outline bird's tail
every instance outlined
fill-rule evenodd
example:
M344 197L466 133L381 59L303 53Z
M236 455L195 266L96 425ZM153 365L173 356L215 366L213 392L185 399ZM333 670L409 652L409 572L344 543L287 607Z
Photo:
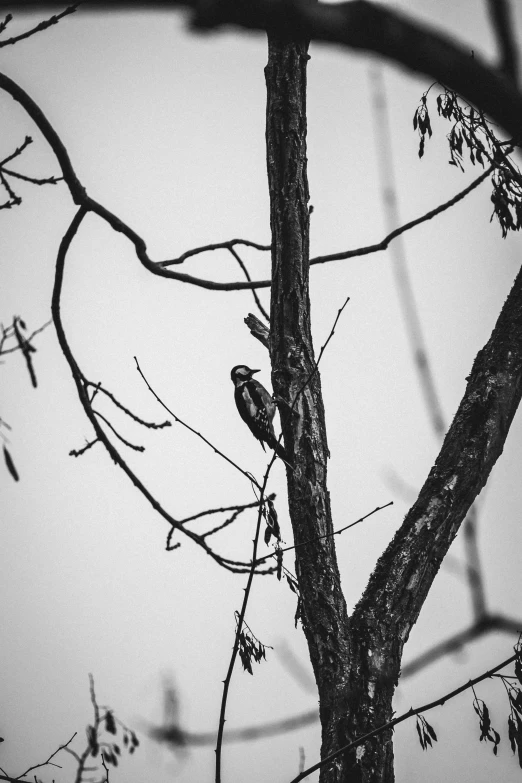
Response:
M278 457L283 461L293 470L293 466L292 462L287 453L282 443L274 437L267 443L275 452Z

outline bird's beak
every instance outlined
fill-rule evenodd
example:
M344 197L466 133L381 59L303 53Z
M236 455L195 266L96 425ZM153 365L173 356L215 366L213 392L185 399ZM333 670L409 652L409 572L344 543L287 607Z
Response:
M259 372L261 370L259 369L251 369L250 372L252 375L255 373Z

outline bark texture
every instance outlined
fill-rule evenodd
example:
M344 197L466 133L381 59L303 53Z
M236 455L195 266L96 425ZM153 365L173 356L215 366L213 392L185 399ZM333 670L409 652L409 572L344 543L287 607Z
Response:
M271 210L272 246L272 282L270 346L273 389L287 403L280 408L286 449L293 458L295 469L287 471L289 506L296 547L296 570L300 586L302 621L318 688L322 736L321 758L392 719L392 698L399 678L403 648L443 559L500 454L522 394L522 271L518 276L488 343L476 358L461 405L448 432L439 455L414 506L379 561L363 595L349 619L343 597L333 537L318 539L333 532L327 481L327 439L319 373L315 369L310 323L308 186L306 172L306 85L307 41L286 40L271 34L267 69L267 160ZM334 759L321 769L320 783L392 783L394 779L391 730ZM295 413L289 411L296 398Z
M309 198L306 167L306 67L308 58L306 41L288 41L269 34L269 58L266 70L267 92L267 160L271 210L272 246L272 282L270 348L274 392L289 404L281 406L282 424L286 447L294 460L295 469L287 471L289 506L296 545L296 568L301 594L301 617L318 688L322 736L322 757L391 717L392 685L386 690L385 710L365 709L369 698L364 692L365 677L359 682L357 677L360 667L353 669L354 653L350 639L350 625L341 585L333 537L318 539L333 532L327 477L328 449L320 377L315 365L310 323L309 278ZM321 783L364 780L361 765L354 754L334 760L321 770ZM391 743L375 740L378 758L371 763L382 771L391 767ZM355 710L362 720L353 720ZM373 781L386 779L378 774ZM297 397L293 413L289 409Z
M401 650L417 617L439 567L469 508L485 484L496 461L502 452L507 435L522 395L522 273L521 269L503 307L488 343L478 354L468 379L466 391L435 463L415 503L408 513L403 524L378 562L364 594L354 612L353 623L365 622L372 612L372 607L379 606Z

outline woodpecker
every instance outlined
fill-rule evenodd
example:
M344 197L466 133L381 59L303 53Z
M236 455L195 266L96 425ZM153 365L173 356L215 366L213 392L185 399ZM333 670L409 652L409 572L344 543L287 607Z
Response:
M252 369L244 365L236 365L231 372L231 378L235 387L235 399L238 412L256 438L260 441L265 451L264 443L274 450L279 457L288 464L290 464L284 448L275 435L273 424L276 409L276 405L272 397L266 389L252 376L260 370Z

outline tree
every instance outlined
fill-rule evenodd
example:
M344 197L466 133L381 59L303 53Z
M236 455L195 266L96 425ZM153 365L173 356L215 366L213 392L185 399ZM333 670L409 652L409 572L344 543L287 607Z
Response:
M520 397L518 283L513 287L490 340L475 362L463 400L434 467L399 530L379 560L368 585L353 611L348 615L337 562L326 474L328 451L319 371L312 344L309 292L309 216L306 165L306 71L308 35L374 49L443 80L443 109L460 94L501 124L516 145L519 98L515 80L514 49L503 25L497 24L508 78L453 45L366 3L347 3L333 11L321 6L296 5L288 19L270 15L268 4L258 3L245 10L238 6L208 7L197 16L197 24L211 26L230 19L249 25L269 28L267 140L272 238L272 261L269 347L274 391L278 398L286 450L293 456L294 469L287 469L288 494L296 557L296 579L291 585L300 592L298 607L318 687L323 741L322 758L337 753L334 761L321 767L322 780L392 780L393 770L391 727L360 746L338 754L341 747L392 721L392 699L402 665L402 651L447 551L501 452ZM60 309L65 263L87 215L96 215L130 240L143 267L155 275L212 289L239 290L267 287L265 282L216 283L177 271L174 265L193 255L193 251L160 263L152 261L142 236L112 211L88 196L57 131L26 92L4 75L0 86L21 104L50 144L78 209L62 238L58 252L53 299L53 315L60 345L71 369L79 398L96 434L83 449L74 449L76 455L99 442L173 530L167 545L174 549L183 533L226 569L253 574L249 561L224 554L207 543L207 538L171 515L121 455L105 425L117 436L109 418L93 408L93 400L103 395L129 414L130 408L103 383L93 382L81 367L69 343ZM494 192L499 220L508 213L517 229L517 201L506 214L504 199L519 181L502 137L483 149L468 132L469 149L490 154L495 175L504 177ZM257 481L257 541L263 513L267 514L265 483ZM431 128L423 101L416 117L422 145ZM452 154L462 157L462 135L452 140ZM237 623L236 650L242 642L244 610ZM357 255L356 251L315 258L316 262ZM235 243L224 246L241 262ZM261 572L269 570L265 558L255 566ZM391 23L402 37L390 35ZM349 24L339 25L344 13ZM235 513L247 506L238 504Z

